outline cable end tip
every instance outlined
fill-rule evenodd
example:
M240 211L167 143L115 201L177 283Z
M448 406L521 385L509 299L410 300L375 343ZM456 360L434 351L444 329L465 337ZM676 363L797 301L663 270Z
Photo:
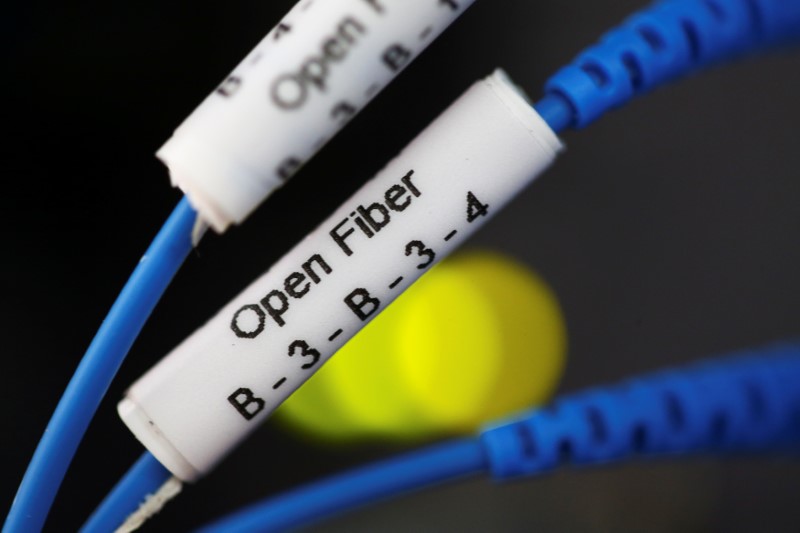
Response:
M148 520L162 510L165 505L182 491L183 484L177 477L170 477L154 494L148 495L135 512L131 514L121 526L116 529L115 533L131 533L137 530Z

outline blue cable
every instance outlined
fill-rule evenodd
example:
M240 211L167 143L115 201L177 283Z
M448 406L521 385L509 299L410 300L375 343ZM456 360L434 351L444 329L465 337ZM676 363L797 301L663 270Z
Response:
M662 0L633 16L620 26L604 35L599 43L585 50L568 66L557 72L546 84L544 99L537 107L557 132L569 127L583 128L609 111L661 85L702 68L769 46L788 44L800 40L800 2L792 0Z
M105 533L116 530L138 507L144 496L155 493L166 482L171 478L172 474L155 459L149 452L145 452L118 483L107 497L95 511L81 529L81 533Z
M740 354L738 358L729 361L703 362L682 371L673 370L631 380L611 388L594 389L557 400L549 408L532 411L511 422L484 431L481 440L489 458L491 472L497 480L542 473L566 464L587 465L610 462L639 456L650 457L695 453L748 453L769 450L800 450L800 343L778 345Z
M141 260L115 302L84 356L56 408L24 476L3 528L4 533L36 532L41 530L71 461L87 428L110 384L128 352L155 306L192 248L191 235L196 219L196 214L185 197L175 209Z
M596 464L633 458L709 452L800 451L800 344L785 344L743 354L733 360L698 363L685 370L664 372L628 381L619 385L564 397L548 408L538 409L485 431L477 438L446 443L330 478L255 505L200 529L200 533L268 532L297 528L387 497L469 474L489 472L497 481L543 473L565 464Z

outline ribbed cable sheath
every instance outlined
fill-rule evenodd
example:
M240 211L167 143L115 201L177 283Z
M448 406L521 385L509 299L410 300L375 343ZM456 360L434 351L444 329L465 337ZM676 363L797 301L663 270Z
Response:
M556 113L561 117L555 124L557 131L567 126L581 128L591 123L608 111L626 103L634 97L696 70L772 45L800 40L800 2L793 0L663 0L631 17L619 27L605 34L598 43L585 50L569 65L560 70L547 82L545 99L550 115L554 106L569 107ZM568 122L563 117L566 113L571 117Z
M800 435L800 344L784 344L765 349L725 362L705 362L682 371L670 371L628 381L615 387L591 390L580 394L563 397L547 409L533 411L512 422L485 431L481 438L488 457L492 474L499 479L537 474L567 464L602 463L640 456L698 453L752 452L795 445Z

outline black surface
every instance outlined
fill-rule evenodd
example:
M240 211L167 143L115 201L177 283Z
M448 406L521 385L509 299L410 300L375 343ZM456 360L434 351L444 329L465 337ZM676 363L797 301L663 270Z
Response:
M786 53L725 67L653 94L583 131L565 135L569 150L557 165L471 242L515 255L544 275L560 297L569 325L570 360L562 390L568 391L720 352L800 334L800 247L796 246L800 224L800 53ZM58 397L118 290L180 195L169 188L166 173L152 154L191 110L289 8L287 1L226 3L201 2L14 3L2 15L3 96L0 114L6 139L0 160L3 207L1 413L5 425L0 470L0 509L5 510ZM171 288L131 353L81 448L48 523L49 531L73 531L141 451L117 417L114 406L124 388L260 273L378 169L473 81L500 65L535 96L547 76L638 5L637 1L482 0L292 182L242 227L205 241ZM800 463L784 459L704 459L570 472L500 488L481 480L408 497L322 526L341 531L407 530L606 531L796 531L800 526ZM186 491L146 531L184 530L263 496L390 452L375 448L341 452L309 447L267 425L207 479Z

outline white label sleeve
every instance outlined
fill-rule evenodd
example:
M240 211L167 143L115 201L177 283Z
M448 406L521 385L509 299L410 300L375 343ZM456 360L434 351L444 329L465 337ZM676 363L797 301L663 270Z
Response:
M388 165L298 245L129 389L119 407L120 415L141 442L176 476L188 482L206 473L333 355L341 346L439 260L449 254L553 162L562 145L552 131L500 71L473 86Z
M273 191L285 182L466 9L475 0L302 0L293 9L174 133L157 155L168 166L173 183L184 191L202 218L221 234L230 224L239 224Z

